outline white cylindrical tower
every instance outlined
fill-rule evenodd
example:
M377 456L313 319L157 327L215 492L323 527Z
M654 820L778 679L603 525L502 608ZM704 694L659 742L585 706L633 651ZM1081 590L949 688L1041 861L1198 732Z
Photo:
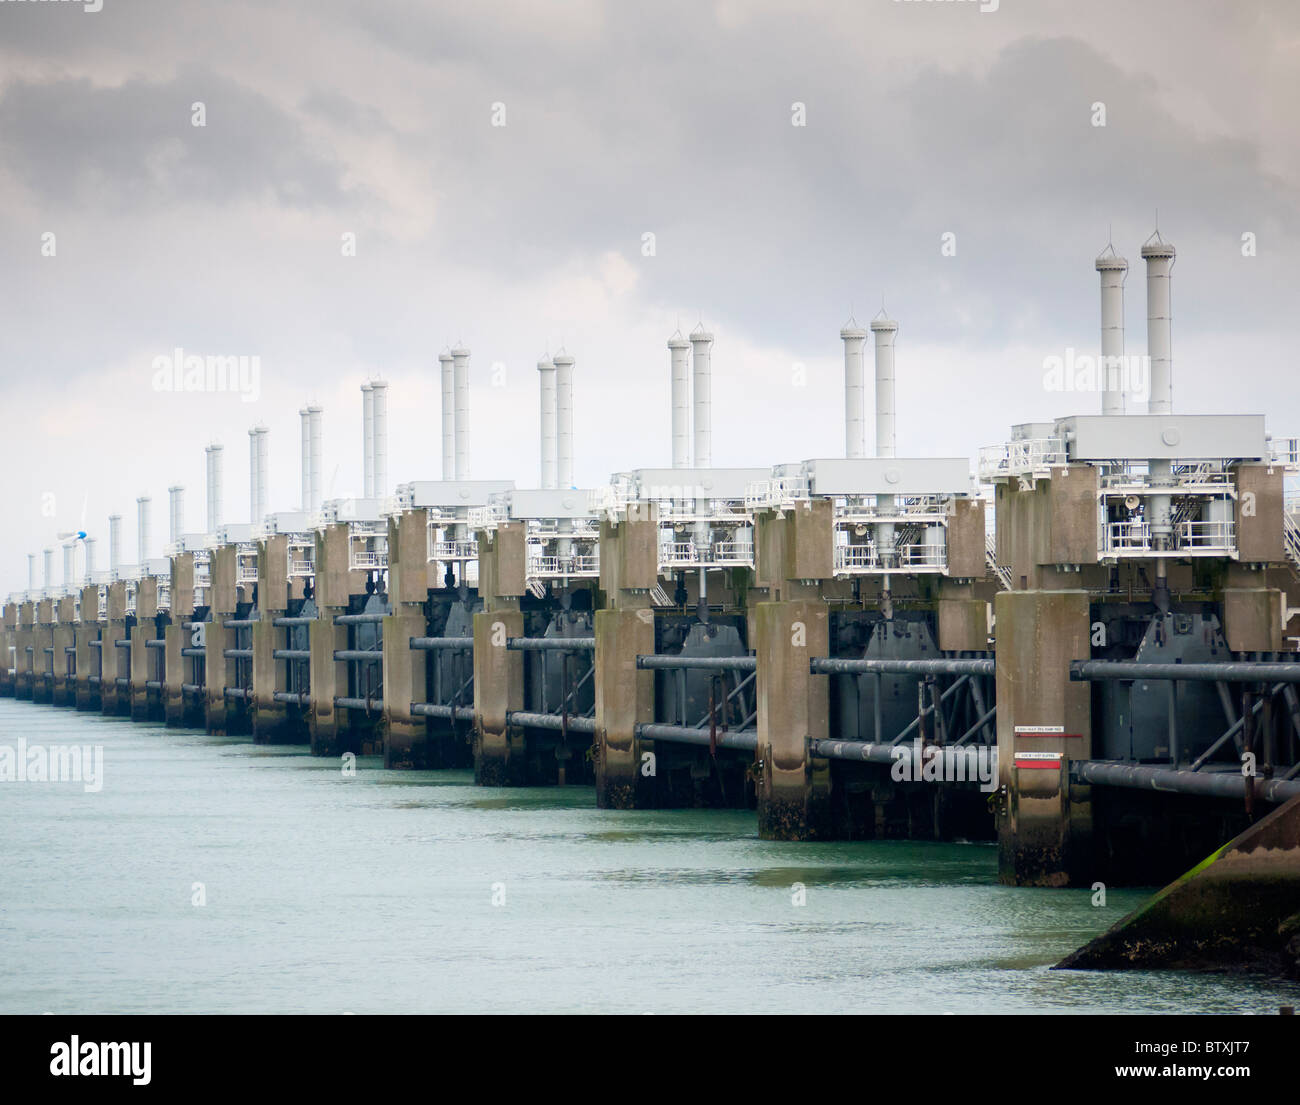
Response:
M454 361L450 352L445 352L439 355L441 378L442 414L442 477L444 481L451 481L455 476L455 390Z
M694 447L693 468L711 468L711 348L714 338L712 334L706 331L701 323L690 335L693 358L693 429Z
M869 325L874 335L876 456L882 458L896 457L894 344L898 326L894 320L888 318L883 310ZM893 522L878 522L873 529L877 555L887 564L893 564L895 557L895 526ZM895 501L893 495L876 495L876 508L878 513L888 515L894 511ZM885 577L886 595L890 578Z
M36 563L36 555L31 553L27 554L28 562L28 591L33 592L37 590Z
M109 516L109 534L110 570L115 578L121 563L121 515L116 514Z
M309 417L309 451L311 474L309 492L309 505L307 509L314 514L321 509L323 480L323 446L322 407L310 403L307 409Z
M138 549L137 562L142 572L148 560L148 552L151 540L150 521L151 498L147 496L137 497L138 521L137 537Z
M221 524L223 492L222 475L223 446L218 443L211 443L206 447L207 477L206 491L207 495L207 533L211 535L216 533Z
M43 552L44 583L44 587L47 591L53 587L53 548L45 548Z
M269 430L263 425L259 425L249 430L250 446L250 520L254 527L261 523L267 509L267 498Z
M73 588L75 581L75 557L76 549L75 542L71 542L63 546L63 587L69 591Z
M864 353L867 331L857 326L851 319L839 333L844 344L845 384L845 446L847 459L865 458L865 382Z
M176 545L181 541L184 527L184 487L180 485L175 485L169 488L169 544Z
M306 512L311 512L311 429L310 414L308 408L304 407L299 410L300 417L301 477L300 509Z
M565 352L553 357L556 373L556 476L558 487L562 489L572 488L574 484L573 392L575 359Z
M387 382L381 378L372 382L372 479L371 496L381 499L386 495L388 482L387 471L388 449L387 410Z
M96 539L93 537L88 537L84 539L85 552L84 556L85 562L84 575L84 579L87 584L92 582L96 570L95 565L95 551Z
M460 480L469 480L470 468L469 431L469 369L470 349L458 345L450 351L453 359L454 390L455 479Z
M687 468L691 465L690 394L690 355L691 343L677 332L668 340L671 368L671 402L672 468Z
M876 423L876 456L889 458L896 457L895 416L895 375L894 346L898 324L884 315L883 311L871 322L870 327L875 336L875 401Z
M1172 414L1171 285L1171 270L1176 254L1174 246L1161 240L1157 230L1143 247L1141 253L1146 265L1148 353L1150 361L1150 396L1147 410L1152 414Z
M555 489L557 485L558 460L557 445L557 370L555 364L547 357L537 363L540 386L540 486L544 489Z
M361 385L363 401L363 495L367 498L372 497L374 492L374 440L373 419L374 405L372 384L367 381Z
M1124 334L1123 292L1128 267L1126 259L1117 255L1110 245L1096 260L1095 265L1100 277L1101 311L1101 360L1099 366L1102 391L1102 415L1121 415L1125 412L1124 375L1123 370Z

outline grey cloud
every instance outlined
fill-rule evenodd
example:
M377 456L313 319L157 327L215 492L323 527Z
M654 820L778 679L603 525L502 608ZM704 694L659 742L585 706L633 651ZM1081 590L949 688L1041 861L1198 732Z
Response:
M106 211L148 211L162 205L217 205L249 200L308 209L351 202L342 184L342 168L328 152L316 148L295 119L263 96L213 72L191 68L162 83L136 79L116 87L97 87L85 78L10 85L0 99L0 150L7 168L26 188L51 204L79 204ZM191 104L204 103L207 126L192 126Z

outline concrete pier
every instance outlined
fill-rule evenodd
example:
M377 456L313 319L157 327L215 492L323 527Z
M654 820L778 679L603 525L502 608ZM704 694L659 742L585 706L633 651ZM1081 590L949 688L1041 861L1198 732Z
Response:
M525 592L523 525L504 524L493 535L479 534L479 589L484 608L473 617L475 710L474 768L476 783L495 786L523 785L527 779L525 732L508 722L508 713L524 708L524 656L507 648L509 638L524 636L524 621L519 599Z
M74 706L76 698L75 679L69 679L69 656L75 656L76 620L76 599L70 592L55 602L56 620L51 633L53 650L51 664L54 677L51 686L51 702L57 706Z
M252 653L251 665L253 698L249 708L254 743L290 743L307 738L306 727L298 723L299 709L275 697L287 692L287 665L273 656L284 637L283 630L273 623L286 615L290 598L288 571L289 539L287 535L274 535L258 543L258 583L256 615L250 630Z
M1087 684L1069 682L1069 664L1090 655L1089 597L1083 591L1026 591L1001 593L995 602L998 631L997 668L1000 880L1011 885L1050 886L1089 885L1098 874L1092 857L1090 787L1070 784L1069 762L1091 759L1091 694Z
M118 684L118 678L129 679L129 657L119 642L128 641L131 623L126 612L127 582L118 580L108 585L106 617L101 633L100 662L101 669L100 688L101 711L108 716L130 715L130 703L126 689Z
M820 581L832 578L832 503L825 498L803 502L782 517L764 515L759 518L759 585L767 586L776 599L755 606L755 650L758 664L757 705L759 780L758 803L759 834L765 839L820 840L829 834L830 773L828 761L813 759L810 742L829 736L829 691L827 677L810 674L810 659L829 655L829 609L821 594Z
M415 508L388 520L389 598L394 612L383 621L384 718L385 722L384 758L386 767L424 768L430 766L430 719L410 713L412 704L427 702L428 653L410 648L410 639L427 635L430 588L427 542L428 511Z
M52 701L53 683L53 660L52 651L55 613L53 599L45 598L37 603L31 639L32 655L31 697L34 702L47 704Z
M8 601L0 610L0 697L13 697L15 693L15 676L18 620L19 610L18 603Z
M654 721L654 672L637 669L637 657L655 652L655 614L647 599L657 580L657 518L653 506L629 507L619 523L602 522L600 544L601 583L608 605L595 613L596 759L596 803L599 808L621 809L644 808L655 804L657 765L655 743L638 739L636 726Z

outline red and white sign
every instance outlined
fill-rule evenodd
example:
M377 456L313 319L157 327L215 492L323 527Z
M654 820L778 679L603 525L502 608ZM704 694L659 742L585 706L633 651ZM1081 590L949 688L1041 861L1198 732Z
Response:
M1014 758L1014 766L1019 769L1059 770L1064 753L1056 752L1016 752Z

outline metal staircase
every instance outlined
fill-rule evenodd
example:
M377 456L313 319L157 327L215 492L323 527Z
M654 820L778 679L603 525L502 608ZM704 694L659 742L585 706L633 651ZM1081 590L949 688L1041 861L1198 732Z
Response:
M1000 582L1002 589L1008 591L1012 590L1011 574L1009 568L998 565L996 555L996 541L994 535L986 533L986 561L989 568L997 577Z

